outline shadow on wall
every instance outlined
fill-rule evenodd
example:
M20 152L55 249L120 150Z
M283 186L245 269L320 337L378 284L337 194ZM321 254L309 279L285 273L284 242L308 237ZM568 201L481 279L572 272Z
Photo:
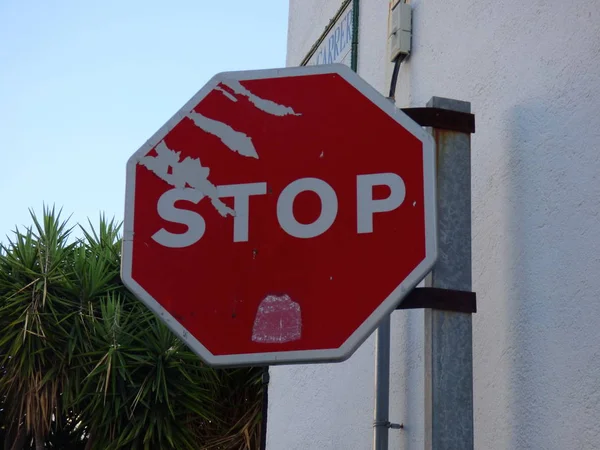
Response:
M510 425L512 433L509 449L584 449L600 448L600 217L600 122L597 115L586 114L586 106L568 101L574 99L572 91L567 95L544 98L514 107L509 113L510 146L508 150L508 175L505 186L508 190L506 252L508 283L506 303L508 335L507 363L509 367ZM588 110L592 110L594 102L587 98Z

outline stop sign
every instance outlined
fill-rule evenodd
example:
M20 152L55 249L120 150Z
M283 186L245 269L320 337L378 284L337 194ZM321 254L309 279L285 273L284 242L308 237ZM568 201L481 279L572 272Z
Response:
M348 358L377 325L430 270L436 258L434 147L432 137L343 64L282 69L224 73L215 76L128 160L122 272L123 283L205 361L213 365L271 364L299 362L338 361Z

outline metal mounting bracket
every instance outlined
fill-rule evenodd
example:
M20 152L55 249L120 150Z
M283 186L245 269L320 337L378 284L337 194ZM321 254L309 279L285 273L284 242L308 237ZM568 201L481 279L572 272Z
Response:
M471 292L439 288L425 287L422 288L416 288L411 291L396 308L397 310L414 309L433 309L469 313L477 313L476 296L476 292Z
M420 125L426 127L430 127L447 130L471 134L475 132L475 114L440 108L432 107L416 107L414 108L400 108L403 112Z

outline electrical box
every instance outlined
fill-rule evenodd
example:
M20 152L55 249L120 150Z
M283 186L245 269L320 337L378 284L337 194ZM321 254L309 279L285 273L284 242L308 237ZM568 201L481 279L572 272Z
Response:
M390 45L390 61L393 62L401 55L409 55L411 48L412 22L412 10L410 4L399 1L393 8L391 12L391 26L389 39Z

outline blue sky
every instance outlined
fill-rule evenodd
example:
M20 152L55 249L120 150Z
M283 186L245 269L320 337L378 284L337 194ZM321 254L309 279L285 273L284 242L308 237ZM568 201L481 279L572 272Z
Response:
M0 0L0 241L5 242L15 225L30 225L29 207L40 213L44 203L61 207L65 216L72 214L72 223L97 222L100 211L121 221L123 216L125 169L126 159L141 145L218 71L280 67L285 66L288 2L284 0L241 1L177 0L104 0L95 2L76 0Z

